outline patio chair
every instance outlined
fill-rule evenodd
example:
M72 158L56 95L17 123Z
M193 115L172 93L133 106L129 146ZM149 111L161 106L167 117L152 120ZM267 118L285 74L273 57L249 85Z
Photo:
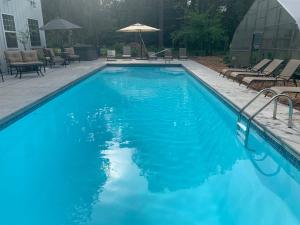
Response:
M75 54L75 51L73 47L69 47L71 48L66 48L64 49L66 56L66 57L69 62L74 61L78 61L80 64L81 59L80 61L80 56Z
M132 58L131 53L131 47L129 46L124 46L123 49L123 53L122 58L125 59L131 59Z
M49 63L50 65L50 57L46 57L44 54L44 52L42 48L37 48L39 49L33 49L37 52L38 60L42 62L43 62L43 67L45 73L46 71L46 67Z
M4 78L1 68L1 64L0 66L0 73L2 81L3 82L4 82Z
M173 60L172 49L168 48L169 49L165 49L164 58L166 62L169 61Z
M187 52L186 48L179 48L179 60L187 60L188 59Z
M269 59L264 59L255 65L256 66L245 68L233 68L223 69L220 73L219 75L223 75L223 77L230 75L230 73L235 72L257 72L261 71L264 67L270 63L272 61Z
M55 55L55 54L52 48L45 48L44 50L45 56L50 58L49 62L50 64L51 69L54 66L58 64L65 66L67 65L66 59L60 56Z
M116 59L116 51L114 50L107 50L107 61L115 61Z
M227 77L233 79L234 81L238 81L241 83L244 77L257 77L271 76L276 69L284 62L284 60L276 59L274 59L263 71L259 72L233 72Z
M13 70L15 70L17 74L17 69L16 64L23 63L23 61L22 56L20 51L14 51L6 50L8 51L4 51L5 59L7 64L8 70L8 71L12 76L13 74Z
M157 60L158 57L157 56L155 52L148 52L148 59L151 60Z
M247 86L248 89L253 83L260 83L264 84L266 82L271 82L274 84L271 86L275 86L278 82L282 82L284 86L285 84L286 86L286 82L290 81L293 77L294 74L298 68L300 64L300 60L292 59L291 59L280 74L278 76L274 77L245 77L243 80L243 84L244 82ZM293 80L296 86L297 86L295 79Z

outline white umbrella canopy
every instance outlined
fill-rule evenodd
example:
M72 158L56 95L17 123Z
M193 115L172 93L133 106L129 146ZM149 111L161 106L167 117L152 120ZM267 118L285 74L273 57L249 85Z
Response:
M155 32L159 31L159 29L149 26L138 23L137 23L135 24L134 24L124 28L118 30L118 32L137 33L148 32Z
M142 37L141 33L152 32L158 32L159 30L159 29L149 26L138 23L131 25L127 27L117 30L117 32L132 33L139 33L141 45L139 46L141 46L140 50L141 58L144 58L142 57L143 53L142 46L143 44L146 50L146 47Z

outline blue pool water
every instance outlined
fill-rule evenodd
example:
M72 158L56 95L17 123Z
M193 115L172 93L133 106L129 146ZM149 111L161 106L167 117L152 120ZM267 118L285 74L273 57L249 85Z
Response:
M252 151L246 150L236 138L236 115L183 69L174 67L108 67L47 103L0 132L0 225L7 225L197 225L291 225L300 224L300 172L283 158L266 142L254 133L250 143Z

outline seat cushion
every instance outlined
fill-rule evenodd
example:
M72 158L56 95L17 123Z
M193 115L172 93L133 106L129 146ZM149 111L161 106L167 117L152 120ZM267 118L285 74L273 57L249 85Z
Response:
M246 76L250 76L248 77L253 76L259 76L260 74L259 73L251 72L232 72L230 75L230 77Z
M55 57L55 54L52 48L45 48L44 51L46 53L46 57L47 56L52 58Z
M281 81L284 79L272 77L245 77L243 80L243 82L248 83L250 83L254 81L277 81L277 80Z
M79 59L81 57L78 55L69 55L68 57L71 59Z
M22 56L20 51L6 51L4 52L5 56L6 59L9 64L20 62L22 62L23 61Z
M23 51L21 52L23 61L26 62L34 62L39 61L38 58L37 51L33 50L34 51Z
M75 53L74 48L66 48L64 49L67 54L70 55L75 55Z

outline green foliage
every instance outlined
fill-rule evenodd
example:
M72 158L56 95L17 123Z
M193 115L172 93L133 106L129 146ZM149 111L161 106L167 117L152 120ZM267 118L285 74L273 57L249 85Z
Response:
M57 17L61 17L81 26L82 29L74 32L73 39L75 43L91 44L96 46L113 47L117 43L127 43L138 42L138 37L134 34L117 33L116 30L134 23L139 22L162 29L157 33L148 33L143 35L146 44L150 46L161 47L172 47L186 46L197 54L211 54L215 52L226 51L236 28L251 4L254 0L146 0L42 0L43 13L45 23ZM58 45L62 45L67 42L65 35L61 35L60 41L63 43L56 43L57 36L47 31L47 43L53 46ZM227 9L223 11L218 10L223 6Z
M218 50L223 49L225 44L228 40L228 39L222 26L221 21L219 16L211 16L206 13L201 13L191 12L186 16L185 23L181 30L175 31L171 34L174 45L186 46L191 49L203 50L207 54L211 54L213 50Z

